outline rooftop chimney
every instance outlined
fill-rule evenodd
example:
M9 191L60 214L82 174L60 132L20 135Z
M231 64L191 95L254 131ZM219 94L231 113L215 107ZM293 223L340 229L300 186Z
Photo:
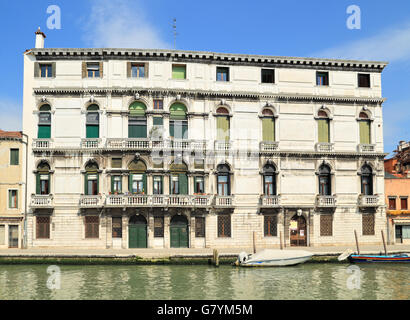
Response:
M44 40L46 37L46 35L40 30L40 26L36 32L35 31L36 36L35 47L36 49L40 49L44 48Z

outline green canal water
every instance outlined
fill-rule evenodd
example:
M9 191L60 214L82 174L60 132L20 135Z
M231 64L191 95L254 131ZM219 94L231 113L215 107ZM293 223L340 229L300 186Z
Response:
M283 268L252 269L223 266L216 268L207 266L61 266L60 289L51 291L46 284L50 276L47 272L47 266L31 265L8 265L0 266L0 300L33 299L47 300L52 299L115 299L159 300L204 299L250 300L257 299L267 300L284 299L384 299L410 299L410 265L360 265L360 289L349 287L348 282L353 273L348 273L348 264L306 264L298 266Z

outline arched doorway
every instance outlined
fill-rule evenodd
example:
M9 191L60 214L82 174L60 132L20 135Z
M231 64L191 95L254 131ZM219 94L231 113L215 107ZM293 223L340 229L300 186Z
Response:
M131 217L129 221L128 231L129 233L129 248L147 248L147 222L144 216L140 215L136 215L132 217Z
M171 219L170 228L170 236L171 248L188 248L189 246L188 226L188 222L187 218L183 215L176 215Z
M290 222L290 242L291 246L307 246L307 226L306 219L302 216L294 215Z

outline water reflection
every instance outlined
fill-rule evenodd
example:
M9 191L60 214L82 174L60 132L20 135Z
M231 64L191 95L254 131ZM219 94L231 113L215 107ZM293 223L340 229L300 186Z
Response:
M205 266L61 266L61 290L48 290L47 285L47 266L0 266L0 299L25 299L29 300L68 299L166 299L174 300L185 299L224 299L231 300L244 299L248 300L257 299L354 299L377 299L381 300L396 299L410 299L410 284L408 278L408 265L359 265L361 272L361 288L352 290L347 287L347 279L352 274L347 273L348 265L317 264L306 264L300 266L284 268L249 269L224 266L217 268Z

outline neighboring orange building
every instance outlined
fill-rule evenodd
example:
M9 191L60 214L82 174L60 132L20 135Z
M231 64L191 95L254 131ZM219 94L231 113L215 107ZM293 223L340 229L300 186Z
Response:
M401 141L394 157L390 159L385 160L384 164L385 168L385 191L387 210L387 214L389 229L389 237L390 243L401 244L399 243L410 244L410 208L409 204L410 194L410 142Z

